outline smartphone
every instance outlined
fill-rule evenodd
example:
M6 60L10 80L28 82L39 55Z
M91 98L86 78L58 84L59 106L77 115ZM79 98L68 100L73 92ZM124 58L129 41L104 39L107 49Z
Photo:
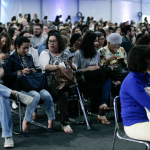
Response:
M119 58L118 61L120 62L124 62L124 58Z
M69 54L68 55L68 60L72 60L72 59L75 55L75 53L71 53Z
M34 71L34 68L30 68L30 69L31 74L33 69Z

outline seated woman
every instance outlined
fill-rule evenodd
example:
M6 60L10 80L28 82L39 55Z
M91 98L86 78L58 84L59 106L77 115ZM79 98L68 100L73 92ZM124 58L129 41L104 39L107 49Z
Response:
M59 33L54 32L54 33L49 34L46 44L47 45L45 50L41 52L40 57L40 61L41 69L45 72L47 72L47 78L48 84L51 89L51 94L58 99L58 105L60 112L60 113L62 120L61 125L64 132L68 133L72 133L73 131L70 126L69 123L68 115L67 111L68 97L68 92L65 88L61 87L62 89L63 90L58 90L58 94L57 94L55 89L58 85L55 84L55 83L52 85L53 82L56 82L56 77L54 72L59 68L64 68L65 66L65 61L66 63L68 59L67 57L67 53L64 53L65 46L64 45L63 39L61 37ZM72 69L76 69L76 66L72 64L72 60L70 60L68 64ZM49 75L48 73L49 71Z
M130 138L147 141L150 141L150 123L145 109L146 107L149 111L150 109L150 97L146 91L145 90L146 87L149 87L150 83L150 75L147 71L150 67L150 47L146 46L141 46L137 45L139 46L134 46L130 51L128 55L128 67L131 72L128 75L124 80L121 86L120 94L121 108L121 115L123 122L125 132Z
M118 59L123 58L124 62L127 63L127 55L123 47L120 47L120 46L122 42L122 37L117 33L113 33L109 36L108 37L108 42L107 46L104 47L99 50L99 51L102 55L103 56L104 56L102 60L101 59L101 63L106 65L107 66L113 67L115 67L113 66L118 64Z
M74 53L78 50L79 50L81 43L83 39L81 34L77 33L74 33L71 38L70 41L70 47L69 51L72 53Z
M126 67L127 61L127 55L123 47L120 47L121 43L122 43L122 39L121 35L120 35L117 33L112 33L112 34L108 36L108 42L107 46L104 47L99 50L99 51L101 54L101 64L107 66L114 68L112 67L116 66L119 66ZM114 84L116 85L120 85L121 83L121 81L115 81Z
M23 74L36 73L35 69L35 65L34 65L32 56L31 55L27 53L29 49L30 45L30 40L26 37L19 37L16 39L15 46L16 50L15 51L13 54L8 57L7 58L4 64L4 70L5 74L4 77L6 86L14 90L17 90L27 94L33 97L33 99L32 103L27 106L26 109L25 116L22 123L22 134L25 136L29 136L28 131L29 122L32 122L33 114L37 106L40 99L44 102L44 107L48 118L47 123L47 131L49 132L53 132L53 123L55 119L54 106L53 100L49 92L44 89L43 89L38 92L34 90L32 90L28 92L23 91L17 81L19 81L17 79Z
M98 43L99 43L97 47L97 50L101 49L103 47L104 43L105 40L104 35L102 32L96 31L95 33L97 34L98 38Z
M82 72L93 71L99 69L100 69L100 56L99 52L96 51L96 48L98 44L98 39L97 34L91 31L87 31L87 32L84 37L79 50L76 51L75 54L74 62L77 67L77 69L81 69ZM97 116L98 122L101 121L103 125L104 124L109 124L111 123L107 120L104 112L110 110L107 106L107 104L109 96L111 89L111 81L112 80L108 79L103 83L94 84L90 83L89 83L83 80L79 80L78 82L80 91L83 92L84 95L93 96L98 95L101 99L101 104L99 107L99 115ZM100 93L102 93L102 97L101 98Z

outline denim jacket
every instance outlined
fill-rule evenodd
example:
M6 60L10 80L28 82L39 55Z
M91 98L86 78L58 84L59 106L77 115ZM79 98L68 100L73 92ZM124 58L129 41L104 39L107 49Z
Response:
M15 52L7 58L4 64L4 84L10 88L14 90L19 90L17 85L16 82L16 81L18 77L17 73L19 70L23 70L24 69L22 63L22 61L17 53L16 49ZM27 62L30 68L35 68L32 56L31 54L26 54L27 58Z

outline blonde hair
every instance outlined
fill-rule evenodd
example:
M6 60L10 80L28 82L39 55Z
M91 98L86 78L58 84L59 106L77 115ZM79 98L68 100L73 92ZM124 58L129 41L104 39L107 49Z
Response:
M67 37L68 36L62 35L61 36L63 40L65 45L69 43L69 41Z
M35 19L38 19L36 12L34 15Z

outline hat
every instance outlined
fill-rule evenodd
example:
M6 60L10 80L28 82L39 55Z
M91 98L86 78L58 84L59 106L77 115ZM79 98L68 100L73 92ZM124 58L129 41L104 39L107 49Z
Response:
M81 34L78 33L74 33L71 38L70 41L70 43L73 47L73 45L78 38L81 37Z

